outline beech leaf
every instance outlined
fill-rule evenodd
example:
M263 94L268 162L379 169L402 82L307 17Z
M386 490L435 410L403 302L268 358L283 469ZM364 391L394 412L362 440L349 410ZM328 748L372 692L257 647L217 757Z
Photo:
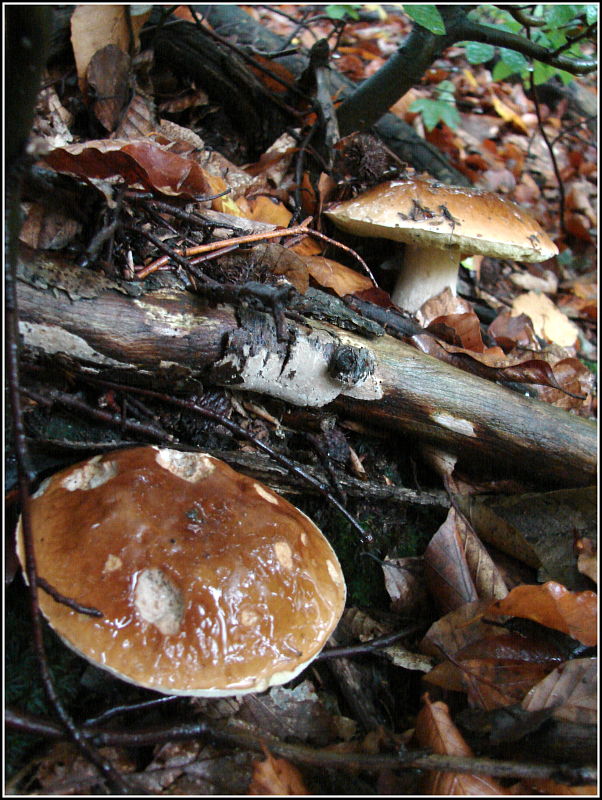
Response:
M567 634L588 646L597 646L597 595L591 591L571 592L557 582L550 581L542 585L524 585L515 587L506 597L492 604L486 612L487 616L506 616L526 618Z

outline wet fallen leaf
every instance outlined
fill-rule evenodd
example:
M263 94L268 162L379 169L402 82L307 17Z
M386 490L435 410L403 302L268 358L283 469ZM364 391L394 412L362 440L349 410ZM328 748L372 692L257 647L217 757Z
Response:
M530 317L524 314L514 316L508 311L502 311L490 325L488 329L489 334L494 337L497 344L506 352L508 352L518 346L534 350L538 349L538 344L535 335Z
M478 600L464 605L445 615L432 624L420 643L420 648L422 652L440 659L455 655L463 647L486 638L493 638L505 635L509 633L503 626L488 624L482 621L484 613L491 605L489 601L482 601Z
M512 632L493 637L487 637L473 642L459 649L455 655L456 659L460 661L467 659L477 658L488 659L493 661L545 663L549 667L563 660L563 655L559 648L544 637L536 638L533 634L527 635Z
M424 705L417 716L415 734L420 746L430 748L435 754L471 757L473 753L451 718L448 706L441 701L431 702L428 693L423 696ZM425 793L431 795L501 795L506 793L502 786L492 778L480 775L442 772L431 772L425 778L423 788Z
M597 595L592 591L572 592L556 582L550 581L542 585L525 585L514 588L507 597L492 604L487 611L487 616L514 616L533 620L541 624L567 634L588 646L595 646L597 642Z
M550 707L554 709L553 715L555 719L596 726L598 716L597 699L597 659L575 659L560 665L531 689L522 702L522 707L530 712Z
M90 61L87 72L88 85L94 92L94 98L92 109L97 119L106 130L110 132L114 130L121 118L123 110L129 98L130 88L130 76L131 60L129 56L114 44L109 44L96 52Z
M255 762L251 781L248 792L249 795L306 795L310 793L306 788L299 770L287 760L273 757L266 749L266 760Z
M515 382L548 387L572 399L571 407L575 406L579 408L588 400L587 394L576 394L563 386L556 377L553 367L543 358L525 358L522 354L518 356L506 356L501 347L496 346L484 348L483 352L470 351L436 338L430 332L414 334L409 341L419 350L465 371L490 381ZM554 394L552 398L555 402L558 396Z
M148 140L135 142L114 139L110 140L95 140L54 149L44 159L55 171L71 173L85 180L95 179L120 178L129 186L157 191L170 196L182 196L193 200L196 196L213 194L212 178L193 161L179 156Z
M552 664L499 659L476 658L457 660L462 672L462 678L471 706L487 710L512 705L521 701L530 689L547 675L552 667Z

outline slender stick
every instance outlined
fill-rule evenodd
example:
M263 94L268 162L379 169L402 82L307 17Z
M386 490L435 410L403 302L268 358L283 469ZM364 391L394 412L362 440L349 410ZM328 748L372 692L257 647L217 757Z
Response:
M263 752L265 747L274 754L294 762L332 769L379 771L385 769L420 769L508 778L551 779L574 785L589 785L597 782L596 767L522 762L481 757L471 757L431 754L420 751L405 751L395 754L388 753L376 754L338 752L285 742L262 732L220 728L203 721L195 723L184 723L179 725L112 731L105 731L90 727L85 733L98 745L107 746L142 747L169 742L191 740L206 736L234 747ZM11 729L43 735L54 739L62 737L61 727L45 719L8 708L5 721Z
M137 273L137 279L143 279L169 262L170 256L180 264L179 258L184 258L218 250L227 246L248 244L258 242L263 240L303 234L316 237L349 253L355 258L376 286L376 282L369 268L362 258L350 248L317 231L308 228L304 226L297 226L289 228L247 235L200 245L190 248L173 250L171 255L165 255L149 264ZM166 250L165 244L161 243L161 249ZM150 239L148 234L144 234Z
M100 380L87 375L81 375L82 379L95 384L101 384L107 387L139 394L149 397L153 397L163 402L183 408L213 421L225 427L237 435L250 441L257 447L310 485L334 505L345 517L359 534L362 542L369 545L373 540L372 535L366 532L355 518L332 494L321 482L306 472L289 458L278 452L254 437L243 428L222 415L218 413L187 400L182 400L156 391Z

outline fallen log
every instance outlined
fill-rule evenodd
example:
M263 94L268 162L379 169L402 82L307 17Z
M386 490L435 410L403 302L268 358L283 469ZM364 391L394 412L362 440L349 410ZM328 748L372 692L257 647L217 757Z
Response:
M211 306L208 302L179 288L163 288L147 292L141 284L120 285L102 276L43 253L23 251L19 267L18 298L22 343L47 355L64 353L86 364L86 369L108 369L144 374L153 381L170 374L187 375L209 383L262 394L299 406L322 407L332 404L346 415L370 425L384 427L402 434L399 440L428 442L499 475L521 475L543 487L588 485L595 481L597 458L597 424L442 363L387 335L371 338L325 322L307 319L305 324L289 322L290 340L279 342L272 315L225 305Z

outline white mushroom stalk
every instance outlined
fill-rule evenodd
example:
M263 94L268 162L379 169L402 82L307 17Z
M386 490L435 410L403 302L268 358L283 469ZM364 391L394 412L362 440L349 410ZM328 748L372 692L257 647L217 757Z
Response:
M428 300L448 288L456 295L456 289L459 266L462 254L458 247L440 248L406 244L403 253L398 254L395 260L400 266L397 280L390 297L395 304L412 312L416 311Z
M350 200L332 205L325 214L340 228L354 235L385 238L405 244L405 249L394 261L400 265L400 274L392 294L393 301L402 308L414 312L427 300L448 287L455 295L459 262L463 255L479 254L519 261L544 261L558 254L557 247L534 219L519 206L492 193L477 189L449 186L423 178L412 178L383 183Z

